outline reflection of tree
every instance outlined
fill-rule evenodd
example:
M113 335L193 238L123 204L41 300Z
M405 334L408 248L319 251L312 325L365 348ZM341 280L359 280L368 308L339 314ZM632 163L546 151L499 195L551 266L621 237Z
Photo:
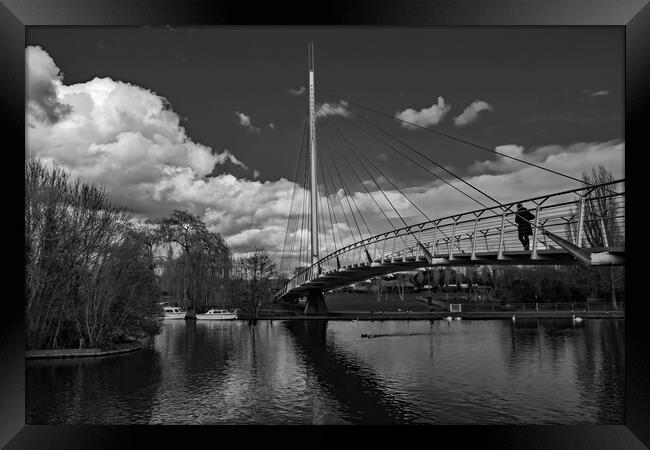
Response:
M578 349L576 373L580 383L584 386L584 391L592 396L589 400L597 410L597 419L600 424L619 424L623 422L623 410L625 386L624 368L624 320L601 320L590 322L584 330L584 349Z
M223 373L229 357L236 351L235 343L242 341L240 327L238 322L204 321L187 320L166 324L166 330L158 339L164 340L159 347L163 357L165 378L178 382L188 389L201 389L205 387L200 380L215 380L215 373ZM183 356L177 360L177 355Z
M569 320L527 320L517 319L516 324L511 327L512 351L510 355L509 372L514 374L525 372L536 360L552 370L560 389L569 384L574 384L577 388L567 388L564 394L572 396L577 393L576 406L582 410L583 417L580 421L592 421L602 424L622 423L624 394L624 320L588 320L584 326L575 329Z
M519 372L518 368L527 364L533 351L539 349L540 331L540 321L535 319L517 319L515 323L510 326L511 330L511 350L509 363L511 372Z
M131 354L109 357L96 360L74 361L47 360L29 362L26 366L26 422L32 424L148 424L151 420L154 400L161 378L161 364L159 355L154 350L146 349Z

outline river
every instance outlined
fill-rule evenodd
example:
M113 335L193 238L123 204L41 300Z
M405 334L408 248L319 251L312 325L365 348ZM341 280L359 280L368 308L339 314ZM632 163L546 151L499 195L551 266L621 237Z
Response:
M30 424L342 424L373 423L486 424L624 424L624 350L625 320L589 319L576 328L570 320L518 320L514 325L509 321L494 320L434 321L260 321L255 327L241 321L204 322L167 321L161 334L153 338L142 351L98 359L26 361L26 422ZM389 335L363 339L360 334Z

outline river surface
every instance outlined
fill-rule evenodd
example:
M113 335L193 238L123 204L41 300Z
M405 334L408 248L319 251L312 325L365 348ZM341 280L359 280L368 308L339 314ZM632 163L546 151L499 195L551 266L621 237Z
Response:
M576 328L570 320L518 320L514 326L510 321L396 321L374 322L321 321L261 321L254 327L240 321L206 322L167 321L161 334L153 338L144 350L124 355L95 359L26 361L26 422L32 424L344 424L371 423L486 424L574 424L579 423L624 424L624 348L625 320L589 319ZM391 335L362 339L361 333Z

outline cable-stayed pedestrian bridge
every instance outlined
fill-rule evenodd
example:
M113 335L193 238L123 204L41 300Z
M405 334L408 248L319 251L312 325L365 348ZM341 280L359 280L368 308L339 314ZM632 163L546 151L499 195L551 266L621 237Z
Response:
M307 296L310 290L317 289L327 291L370 278L396 272L434 266L458 266L484 264L574 264L580 262L591 265L624 265L625 243L625 202L624 179L610 183L551 194L495 207L466 212L389 231L352 243L325 256L293 277L277 295L278 298L289 299ZM514 217L516 203L532 204L535 218L532 228L531 250L522 250Z
M522 153L517 157L436 129L347 100L325 102L316 107L314 86L313 53L310 46L309 94L309 116L303 127L280 268L280 272L293 275L274 298L291 301L307 296L306 312L326 312L322 293L377 276L424 267L493 264L509 265L544 264L623 265L625 253L625 194L624 179L615 180L606 167L593 168L586 160L582 179L530 160ZM529 174L545 172L542 182L551 187L560 178L571 180L574 188L511 202L502 202L477 183L452 171L450 163L433 160L433 154L445 157L466 148L488 152L508 164L527 168ZM479 205L479 209L433 219L408 194L408 179L395 180L395 167L380 167L382 161L401 163L407 179L417 174L434 177L434 186L446 188L446 195L457 193ZM418 149L403 137L414 130L427 132L445 140L443 145L425 142L426 150ZM392 132L367 115L368 111L402 127ZM385 232L373 231L382 215ZM446 150L451 143L455 149Z

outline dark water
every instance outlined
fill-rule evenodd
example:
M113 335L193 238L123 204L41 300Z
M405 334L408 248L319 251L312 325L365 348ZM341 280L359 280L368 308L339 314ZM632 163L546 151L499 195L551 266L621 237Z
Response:
M26 371L27 423L160 424L335 424L343 423L526 424L624 423L624 320L588 320L576 329L570 320L518 320L515 327L508 321L395 321L377 322L309 321L263 321L253 328L242 322L170 322L145 350L126 355L93 360L28 361ZM361 338L361 333L410 335Z

